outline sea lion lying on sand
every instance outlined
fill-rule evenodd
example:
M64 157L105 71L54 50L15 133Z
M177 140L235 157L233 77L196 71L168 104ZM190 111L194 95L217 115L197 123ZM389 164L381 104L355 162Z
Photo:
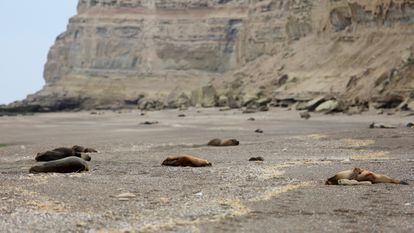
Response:
M408 185L408 183L404 181L397 180L389 177L385 175L375 173L368 170L363 169L359 168L353 168L355 169L338 172L335 176L334 176L328 179L325 183L327 185L338 185L338 180L344 179L360 181L369 181L374 184L377 183L388 183L399 184Z
M372 122L369 126L369 128L373 129L374 128L388 129L392 129L396 128L395 126L387 125L379 123Z
M182 155L184 156L179 156L169 157L162 162L162 165L165 166L184 166L199 167L212 166L212 164L208 161L194 156L188 155Z
M43 164L31 167L29 171L31 173L46 173L50 172L61 173L72 173L76 172L89 171L89 167L87 163L82 159L78 157L72 156L69 157L44 163Z
M223 140L219 139L215 138L217 139L213 139L209 141L207 145L210 146L235 146L239 145L239 141L235 139L231 139Z
M82 154L77 152L69 153L69 151L65 152L61 151L57 151L53 150L54 151L48 151L40 153L37 154L35 158L36 161L50 161L57 160L65 158L72 156L77 157L79 157L87 161L91 161L91 157L90 156L86 154Z
M252 157L248 160L251 161L264 161L264 158L260 156L258 157Z

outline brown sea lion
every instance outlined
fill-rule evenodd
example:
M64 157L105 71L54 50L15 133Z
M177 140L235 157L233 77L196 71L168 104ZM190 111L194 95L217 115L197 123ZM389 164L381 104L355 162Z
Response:
M343 179L362 181L369 181L374 184L377 183L388 183L399 184L408 185L408 183L404 181L397 180L389 177L385 175L375 173L368 170L363 169L359 168L353 168L355 169L338 172L335 176L334 176L328 179L325 183L327 185L336 185L338 184L338 180Z
M40 165L31 167L29 171L31 173L47 173L51 172L58 173L72 173L76 172L89 171L89 167L87 163L82 159L78 157L72 156L65 158L48 162L46 162Z
M212 166L212 164L208 161L194 156L188 155L184 155L182 156L177 156L169 157L162 162L162 165L165 166L182 166L199 167Z
M84 147L82 146L76 145L71 148L77 152L86 153L94 153L99 152L96 149Z
M51 151L48 151L40 153L37 154L35 158L36 161L51 161L60 159L72 156L79 157L87 161L91 161L91 157L90 156L86 154L82 154L73 150L74 149L68 148L57 148Z
M223 140L219 139L215 138L217 139L213 139L209 141L207 145L210 146L235 146L239 145L239 141L235 139L231 139Z

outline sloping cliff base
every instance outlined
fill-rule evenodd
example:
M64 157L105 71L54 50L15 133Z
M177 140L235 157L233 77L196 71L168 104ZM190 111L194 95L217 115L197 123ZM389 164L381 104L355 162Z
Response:
M265 105L291 107L307 110L306 103L322 96L335 111L361 112L367 109L384 108L414 109L414 2L406 0L367 0L361 1L345 0L301 0L297 1L281 0L254 1L234 0L222 1L206 0L202 1L182 0L167 1L159 0L80 0L77 15L70 19L67 31L58 37L55 44L50 50L45 70L46 85L42 90L23 101L12 104L9 108L36 109L40 111L53 111L79 109L135 107L143 109L156 109L195 106L211 107L215 106L235 108L244 107L252 108Z

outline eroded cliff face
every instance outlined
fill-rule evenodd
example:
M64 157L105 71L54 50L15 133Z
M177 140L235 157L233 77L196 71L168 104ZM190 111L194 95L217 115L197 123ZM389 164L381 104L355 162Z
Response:
M59 100L71 100L86 108L113 104L138 103L142 97L155 98L167 105L171 98L183 98L183 94L190 98L190 92L211 83L215 88L216 102L220 97L239 100L242 106L245 96L301 99L305 100L322 93L331 95L356 105L397 96L402 101L414 96L414 79L412 69L414 61L414 1L406 0L79 0L78 14L71 18L66 32L59 36L50 51L44 73L46 85L41 91L27 98L24 102L43 105L52 105Z

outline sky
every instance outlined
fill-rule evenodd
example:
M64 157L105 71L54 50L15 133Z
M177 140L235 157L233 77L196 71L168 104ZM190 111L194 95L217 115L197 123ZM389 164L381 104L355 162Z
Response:
M8 0L0 0L0 104L6 104L18 100L22 100L29 94L34 93L42 88L44 84L43 75L43 70L49 48L53 45L56 37L61 33L65 31L69 18L76 14L76 8L78 0Z

